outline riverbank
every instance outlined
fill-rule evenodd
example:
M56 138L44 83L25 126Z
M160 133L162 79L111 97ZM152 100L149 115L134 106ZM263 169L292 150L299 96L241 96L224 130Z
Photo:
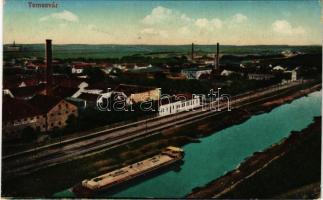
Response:
M321 134L321 117L317 117L311 125L299 132L294 132L286 139L285 139L262 152L257 152L251 157L239 165L236 169L213 181L201 188L195 188L192 193L187 196L189 198L233 198L314 198L318 198L320 193L320 184Z
M33 174L27 175L4 182L3 187L3 192L4 196L13 196L17 197L22 196L27 197L50 197L55 192L60 191L72 186L86 178L93 177L122 166L127 165L158 153L162 149L169 145L180 146L194 142L198 142L199 138L209 135L214 132L236 124L242 123L248 119L253 115L267 111L279 105L277 104L265 107L261 106L266 102L283 98L301 92L300 87L293 90L289 90L282 95L273 97L240 109L234 109L230 112L225 112L219 115L211 117L197 123L184 127L180 127L164 130L160 134L110 150L105 152L99 153L94 156L88 157L45 169ZM314 88L308 92L316 90L320 88Z

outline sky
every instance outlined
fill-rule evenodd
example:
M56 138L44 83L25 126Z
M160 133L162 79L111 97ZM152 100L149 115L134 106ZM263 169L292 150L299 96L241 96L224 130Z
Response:
M162 1L146 1L68 0L4 0L4 43L11 43L15 40L17 44L44 43L45 39L52 39L54 44L179 44L189 44L193 42L199 44L214 44L218 42L229 45L287 44L292 45L303 45L322 44L322 38L321 9L319 0L293 1ZM57 3L57 8L30 8L29 3Z

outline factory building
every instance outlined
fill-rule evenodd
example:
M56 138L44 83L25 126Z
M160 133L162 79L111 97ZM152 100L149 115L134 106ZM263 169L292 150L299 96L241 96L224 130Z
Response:
M55 97L44 95L38 95L28 101L10 98L6 98L3 103L3 131L2 129L4 139L13 138L19 138L24 130L28 127L40 132L44 132L62 128L66 126L66 122L70 115L78 116L78 111L76 106L62 99Z

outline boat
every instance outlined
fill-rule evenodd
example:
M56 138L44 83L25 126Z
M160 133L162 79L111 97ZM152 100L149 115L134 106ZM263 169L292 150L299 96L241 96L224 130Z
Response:
M94 178L90 179L86 179L76 186L73 187L73 193L77 196L82 197L86 197L90 196L95 193L108 190L124 183L127 183L133 180L152 172L178 162L183 160L184 152L181 148L170 146L164 149L161 153L149 158L132 164L112 171Z

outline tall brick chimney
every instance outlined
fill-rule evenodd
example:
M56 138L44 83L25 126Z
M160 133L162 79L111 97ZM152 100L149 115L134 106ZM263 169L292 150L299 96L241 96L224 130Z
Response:
M192 43L191 52L191 59L194 60L194 43Z
M45 54L46 60L46 95L51 95L52 93L52 75L53 71L52 66L52 40L48 39L46 39L46 56Z
M218 73L220 69L219 64L219 43L217 43L217 47L216 58L216 64L215 62L216 66L215 64L215 69Z

